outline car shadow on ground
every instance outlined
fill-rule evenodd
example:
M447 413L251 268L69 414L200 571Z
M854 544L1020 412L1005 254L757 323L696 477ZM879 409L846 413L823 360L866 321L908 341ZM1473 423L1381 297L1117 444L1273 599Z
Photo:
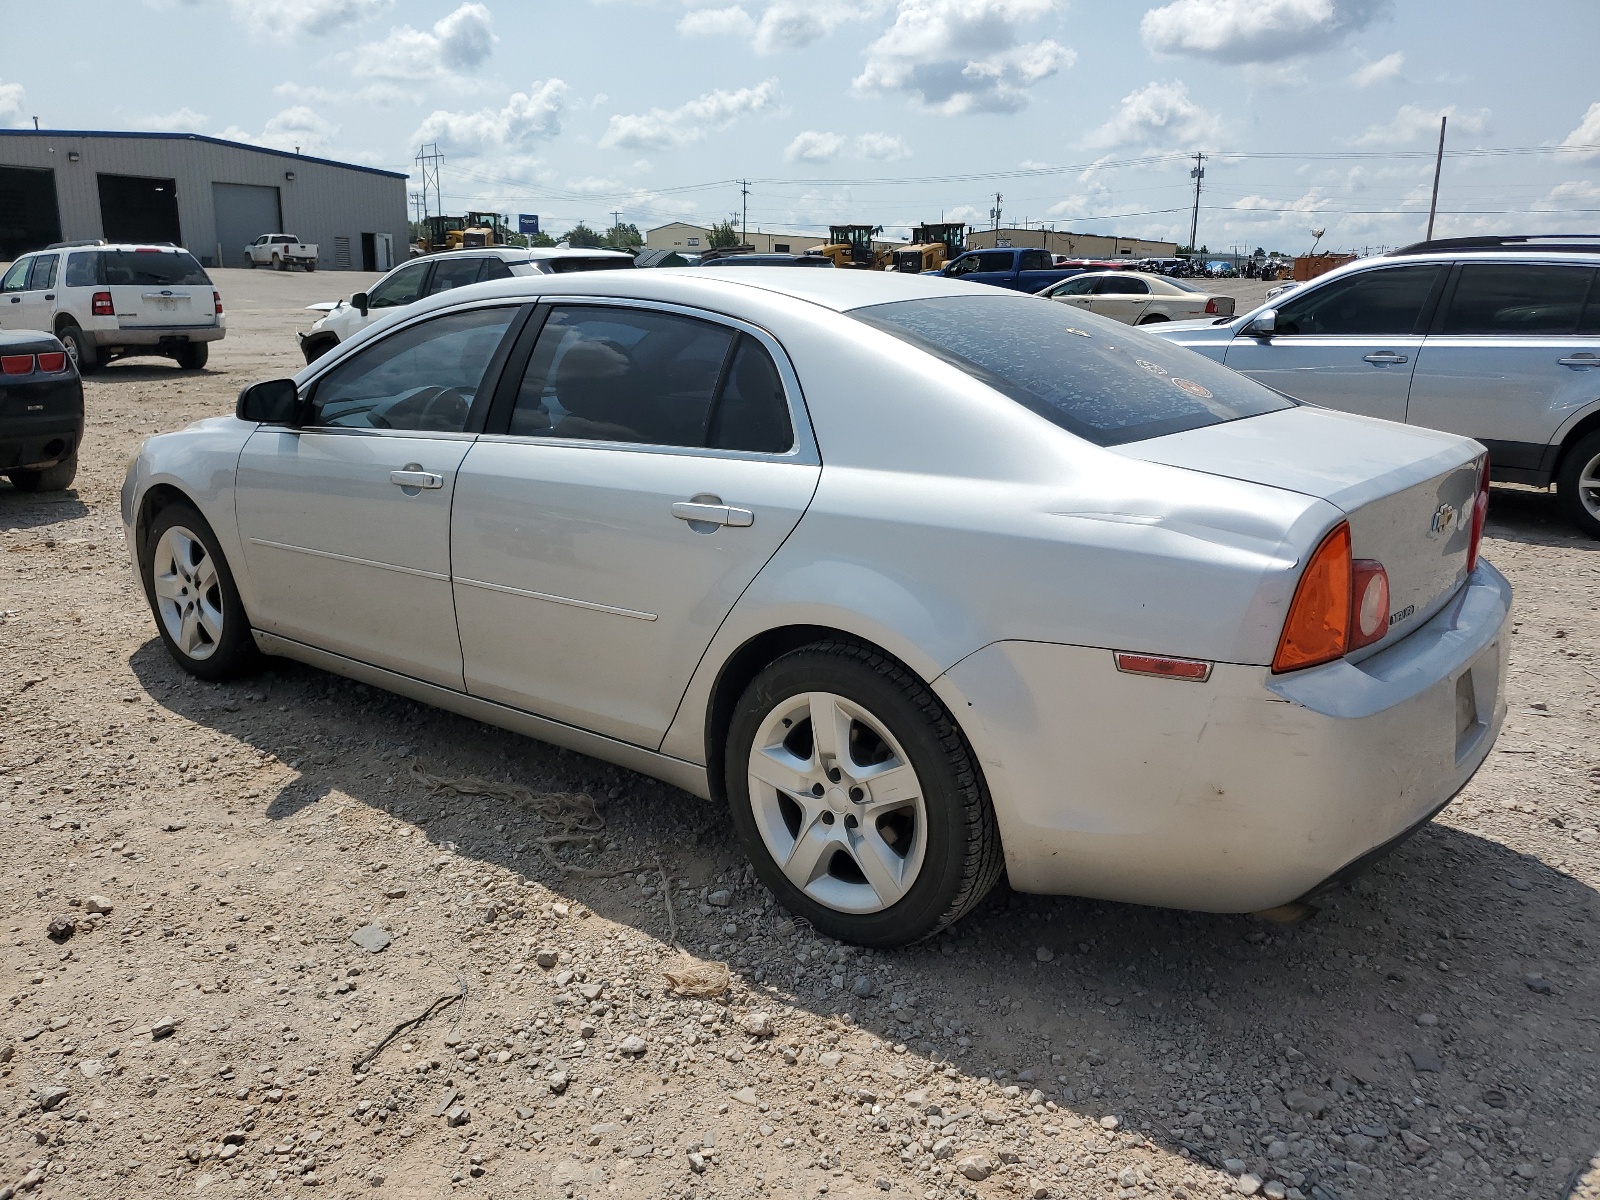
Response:
M1509 539L1531 545L1555 546L1588 551L1600 551L1600 541L1580 532L1563 512L1558 496L1554 491L1513 486L1495 485L1492 490L1485 532L1491 537Z
M1088 1171L1103 1116L1158 1148L1218 1166L1235 1158L1260 1175L1294 1179L1316 1199L1504 1191L1514 1163L1531 1163L1513 1194L1555 1195L1600 1139L1595 1111L1557 1101L1588 1085L1596 1045L1592 942L1600 896L1570 875L1443 821L1429 825L1301 925L1012 892L1003 882L973 914L937 938L905 950L864 954L810 935L754 884L725 818L714 806L654 780L281 660L260 676L218 686L184 676L154 638L133 653L130 668L157 704L296 768L292 781L252 801L272 821L291 821L337 794L420 827L433 845L537 881L604 918L668 940L657 864L692 901L675 919L683 946L700 957L728 960L749 986L824 1017L848 1013L852 1023L902 1047L907 1079L926 1079L928 1065L954 1069L932 1083L982 1097L976 1077L1043 1089L1061 1106L1075 1170ZM603 880L559 873L536 848L545 824L510 801L433 795L409 773L414 763L440 778L476 776L595 796L605 817L604 849L562 848L565 863L631 873ZM1014 1125L991 1130L994 1145L1036 1153ZM729 889L728 908L705 906L706 889Z
M213 369L206 367L191 370L181 367L174 361L155 358L141 358L133 361L117 360L99 367L87 378L98 383L129 383L159 381L169 381L186 377L199 378L215 373Z
M0 530L15 530L41 528L85 518L89 515L89 509L78 497L74 489L54 492L22 492L0 476Z

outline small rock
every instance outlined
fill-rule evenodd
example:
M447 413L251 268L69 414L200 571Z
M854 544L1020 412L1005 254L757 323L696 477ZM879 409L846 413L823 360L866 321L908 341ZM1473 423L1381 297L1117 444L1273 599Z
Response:
M1532 884L1524 878L1512 876L1507 878L1506 882L1512 889L1525 892L1531 890Z
M714 907L727 908L731 903L731 892L726 889L718 889L710 893L707 897L707 903Z
M1109 1131L1113 1131L1120 1127L1120 1118L1113 1115L1106 1115L1099 1119L1099 1124L1102 1129Z
M1261 1190L1262 1180L1254 1174L1246 1173L1236 1179L1234 1186L1236 1192L1245 1196L1254 1196Z
M370 924L359 929L352 934L351 941L364 950L370 953L380 953L391 943L392 938L388 931L376 924Z
M1420 1026L1429 1027L1437 1026L1438 1022L1437 1015L1430 1013L1421 1013L1416 1018L1416 1024Z
M946 1136L937 1140L930 1149L934 1159L942 1161L952 1158L957 1144L952 1137Z
M994 1164L988 1156L983 1154L975 1154L963 1158L957 1162L956 1168L960 1174L970 1181L980 1182L986 1180L992 1173L994 1169Z
M10 1062L14 1056L15 1050L15 1046L9 1044L0 1045L0 1066Z
M1053 961L1054 955L1053 951L1047 946L1040 946L1036 948L1035 955L1036 961L1043 963L1047 963Z
M187 822L180 820L170 820L163 823L160 828L162 832L178 832L187 829Z
M69 1089L62 1086L46 1086L37 1092L38 1103L43 1111L52 1111L66 1100L70 1094Z
M47 924L47 934L49 938L58 942L68 940L76 931L76 921L72 916L68 915L53 917Z
M1261 1194L1269 1200L1286 1200L1288 1192L1284 1184L1276 1180L1270 1180L1264 1184Z
M1229 1174L1236 1177L1240 1176L1245 1172L1247 1165L1244 1160L1235 1158L1224 1159L1223 1167Z
M742 1017L740 1023L745 1033L751 1036L766 1038L775 1035L775 1026L772 1015L764 1011L755 1011L746 1014Z
M1425 1047L1406 1052L1416 1072L1442 1073L1443 1065L1439 1055L1431 1049Z
M641 1036L635 1034L626 1036L618 1045L618 1050L623 1054L629 1056L638 1056L644 1054L646 1049L646 1040Z
M731 1095L734 1100L752 1107L758 1106L760 1101L753 1087L747 1087L736 1090Z
M1402 1142L1411 1154L1419 1156L1426 1153L1431 1147L1431 1143L1419 1135L1409 1130L1402 1130L1400 1136Z
M538 950L535 956L535 961L540 968L547 970L553 969L559 963L559 956L556 950L548 948Z
M84 902L85 913L107 915L113 911L114 906L111 900L101 895L91 895Z
M1284 1095L1283 1105L1290 1110L1314 1118L1320 1118L1328 1107L1327 1098L1320 1096L1313 1096L1298 1090L1291 1090Z
M696 1151L690 1151L688 1154L688 1161L691 1171L697 1174L702 1174L706 1169L706 1160L703 1155Z
M876 994L877 986L871 977L864 975L855 977L851 988L852 994L860 998L869 998Z
M1525 975L1523 981L1529 989L1537 994L1548 995L1553 994L1553 987L1542 975L1534 973Z
M169 1016L159 1020L151 1026L150 1034L152 1041L161 1040L174 1034L178 1027L178 1019Z
M825 1070L831 1070L837 1068L842 1060L843 1054L839 1051L834 1050L824 1052L818 1056L818 1065Z
M383 890L383 896L388 899L398 899L405 898L408 894L408 889L404 887L390 887Z
M431 1116L436 1118L445 1115L454 1105L459 1096L459 1092L454 1088L447 1088L430 1112Z
M368 1173L366 1180L369 1186L375 1188L383 1186L386 1181L386 1175L381 1170L375 1169Z
M465 1106L457 1105L447 1111L444 1118L448 1127L458 1127L469 1123L471 1119L470 1111Z
M570 1080L566 1071L557 1069L546 1076L546 1082L551 1093L558 1095L563 1093L568 1087Z

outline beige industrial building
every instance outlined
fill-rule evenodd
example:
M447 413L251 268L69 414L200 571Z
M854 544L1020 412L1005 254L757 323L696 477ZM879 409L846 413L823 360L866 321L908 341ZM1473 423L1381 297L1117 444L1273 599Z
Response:
M710 248L711 229L680 222L675 222L646 231L645 246L651 249L666 249L693 254L703 253ZM759 253L801 253L827 243L825 238L814 235L748 230L744 239Z
M997 247L1039 247L1068 257L1099 259L1129 258L1134 259L1175 257L1178 245L1174 242L1031 228L1002 228L997 230L972 230L967 234L968 249L984 249Z

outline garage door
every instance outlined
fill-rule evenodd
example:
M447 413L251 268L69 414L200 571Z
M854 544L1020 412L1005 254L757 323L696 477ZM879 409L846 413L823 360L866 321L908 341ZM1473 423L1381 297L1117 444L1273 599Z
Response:
M0 261L10 261L23 254L62 239L54 174L52 169L0 167Z
M278 187L213 182L215 224L221 255L220 266L246 266L250 263L244 248L262 234L285 232L282 227Z
M166 178L102 174L97 176L104 235L109 242L134 242L183 244L178 214L175 180Z

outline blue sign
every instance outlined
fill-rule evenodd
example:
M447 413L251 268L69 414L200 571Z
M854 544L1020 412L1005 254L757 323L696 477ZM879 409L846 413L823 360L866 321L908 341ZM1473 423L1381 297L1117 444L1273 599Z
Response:
M538 214L518 214L518 233L523 234L529 234L536 235L540 233Z

